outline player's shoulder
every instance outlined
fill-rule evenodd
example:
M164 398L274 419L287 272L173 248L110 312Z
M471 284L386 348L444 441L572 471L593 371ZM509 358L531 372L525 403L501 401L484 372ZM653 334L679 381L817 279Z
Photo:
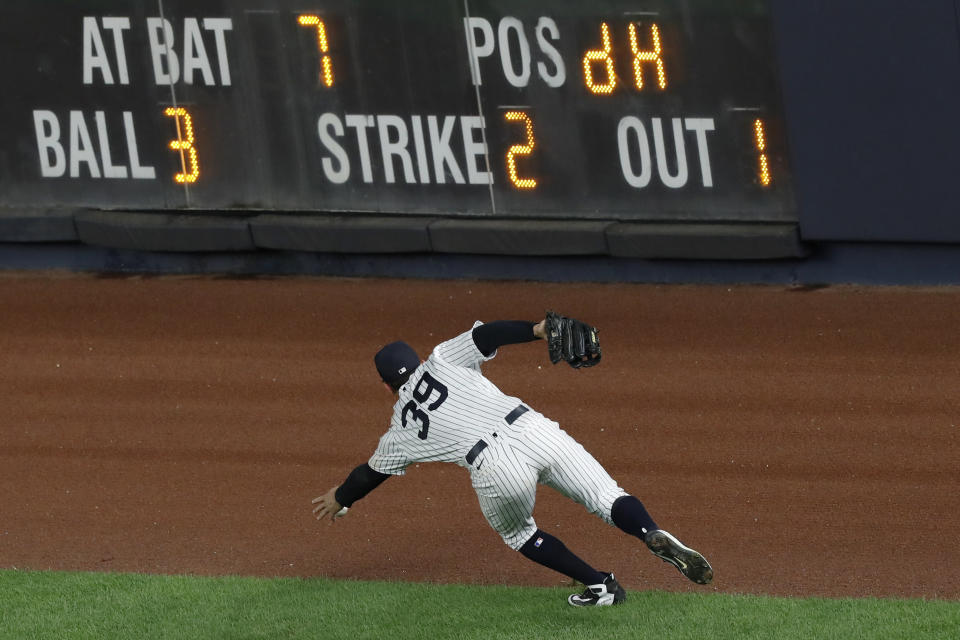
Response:
M438 344L432 351L431 356L442 361L451 361L459 364L464 358L470 358L480 354L479 350L475 342L473 335L473 329L484 324L481 320L476 320L469 329L453 337Z

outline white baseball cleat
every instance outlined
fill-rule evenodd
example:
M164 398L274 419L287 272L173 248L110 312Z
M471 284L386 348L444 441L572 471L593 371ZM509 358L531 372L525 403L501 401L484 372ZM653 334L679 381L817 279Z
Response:
M594 585L588 585L586 589L580 594L573 594L568 597L568 603L572 606L582 607L593 606L608 606L620 604L624 602L626 598L626 592L617 581L611 572L602 583Z

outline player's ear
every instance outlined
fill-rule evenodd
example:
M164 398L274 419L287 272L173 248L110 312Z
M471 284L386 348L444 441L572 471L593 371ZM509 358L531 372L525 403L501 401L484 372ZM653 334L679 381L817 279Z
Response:
M388 391L391 395L394 394L394 390L392 388L388 383L384 382L382 382L383 387Z

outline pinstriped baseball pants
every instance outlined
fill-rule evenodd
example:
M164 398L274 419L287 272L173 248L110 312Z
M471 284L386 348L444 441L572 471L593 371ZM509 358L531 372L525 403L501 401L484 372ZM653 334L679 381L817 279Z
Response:
M627 495L593 456L554 422L540 415L531 417L525 429L514 431L498 431L498 437L484 438L489 446L481 452L470 468L472 483L482 511L491 527L501 535L507 545L518 551L536 531L537 526L532 516L538 483L549 486L577 502L609 524L613 524L611 514L613 503L620 497Z

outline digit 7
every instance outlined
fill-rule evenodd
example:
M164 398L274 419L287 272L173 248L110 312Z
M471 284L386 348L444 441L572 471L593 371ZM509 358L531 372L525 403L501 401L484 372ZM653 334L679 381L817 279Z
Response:
M334 80L331 57L328 54L329 49L325 24L317 15L300 15L297 22L302 26L315 26L317 34L317 43L319 51L321 55L321 62L320 81L327 87L332 87Z

